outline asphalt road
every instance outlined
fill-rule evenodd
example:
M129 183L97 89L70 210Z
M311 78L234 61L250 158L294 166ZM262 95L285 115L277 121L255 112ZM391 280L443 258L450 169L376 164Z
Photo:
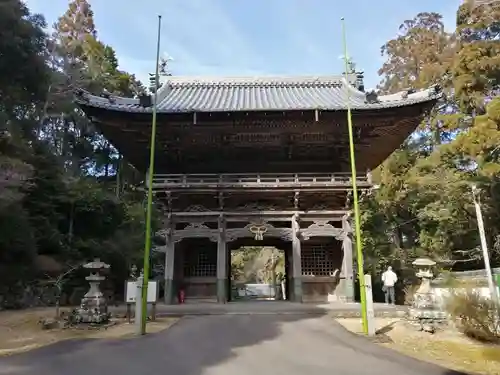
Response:
M64 342L12 357L0 359L0 374L27 375L157 375L163 374L180 375L338 375L457 375L458 373L405 357L369 342L365 339L347 332L329 317L302 315L229 315L186 317L164 332L126 340L89 340Z

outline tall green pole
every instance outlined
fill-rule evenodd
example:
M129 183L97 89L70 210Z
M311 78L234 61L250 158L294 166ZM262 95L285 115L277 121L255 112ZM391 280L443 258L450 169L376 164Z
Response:
M360 289L361 311L363 330L364 334L368 334L367 308L366 301L366 293L364 275L364 269L362 247L361 242L360 215L358 195L356 180L356 167L354 147L353 130L352 117L350 99L350 90L347 88L347 118L349 139L350 159L352 178L352 185L354 205L355 225L355 231L357 255L358 275ZM348 76L349 72L348 57L346 32L345 21L342 17L342 32L344 53L345 69L345 75L346 83L349 83Z
M145 238L143 276L142 303L142 311L141 334L146 334L147 310L147 291L149 279L150 267L150 262L152 222L153 179L154 172L155 150L156 127L157 119L157 91L159 87L159 69L161 29L161 15L158 15L158 22L157 46L156 57L155 82L155 87L153 103L152 116L151 138L150 145L150 157L148 175L148 190L146 212L146 221Z

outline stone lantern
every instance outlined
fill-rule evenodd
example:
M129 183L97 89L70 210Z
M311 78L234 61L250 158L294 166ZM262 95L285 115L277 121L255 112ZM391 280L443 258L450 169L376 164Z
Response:
M134 264L133 264L130 269L129 280L136 280L137 278L137 271L138 269L136 265Z
M86 279L90 285L89 291L84 296L81 302L80 308L76 310L77 323L106 323L109 319L108 308L106 299L100 289L100 283L106 279L101 273L102 271L110 268L110 265L100 261L98 257L95 260L82 266L90 271L90 275L86 277Z
M431 281L433 277L432 268L437 264L433 260L426 258L417 258L412 264L417 270L416 276L421 280L420 286L415 293L412 306L409 311L410 319L419 325L420 330L428 332L435 332L438 323L442 323L446 321L446 314L440 310L435 294L431 285Z

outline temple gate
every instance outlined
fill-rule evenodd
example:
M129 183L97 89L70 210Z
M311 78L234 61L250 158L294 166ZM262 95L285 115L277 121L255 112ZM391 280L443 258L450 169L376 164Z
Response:
M386 96L363 92L362 73L351 72L347 80L342 77L220 78L215 79L171 77L158 92L158 129L153 188L156 199L164 205L163 229L158 233L165 238L165 245L158 250L165 253L165 303L174 303L177 290L182 286L188 298L213 299L225 304L230 295L230 251L243 245L274 246L286 252L287 294L292 301L352 301L354 296L353 247L353 227L349 212L349 193L352 189L349 167L349 155L345 107L349 99L353 112L355 148L359 173L357 184L359 190L370 190L372 186L369 170L377 166L404 141L418 125L423 115L441 95L437 87L418 92L411 90ZM105 94L98 96L80 90L76 94L76 101L113 145L138 169L147 171L152 101L150 96L128 99Z

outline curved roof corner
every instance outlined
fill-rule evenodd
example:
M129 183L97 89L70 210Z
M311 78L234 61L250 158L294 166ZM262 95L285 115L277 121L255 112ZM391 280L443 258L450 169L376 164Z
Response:
M364 93L356 83L357 78L349 76L347 81L343 76L304 77L172 77L157 91L157 113L230 112L313 110L338 111L347 109L348 101L352 110L373 110L406 106L434 101L441 97L442 93L438 86L419 91L407 90L395 94L378 96L375 92ZM114 111L137 113L147 113L152 112L151 100L145 102L139 98L126 98L105 94L97 96L83 90L76 90L75 101L80 105Z

